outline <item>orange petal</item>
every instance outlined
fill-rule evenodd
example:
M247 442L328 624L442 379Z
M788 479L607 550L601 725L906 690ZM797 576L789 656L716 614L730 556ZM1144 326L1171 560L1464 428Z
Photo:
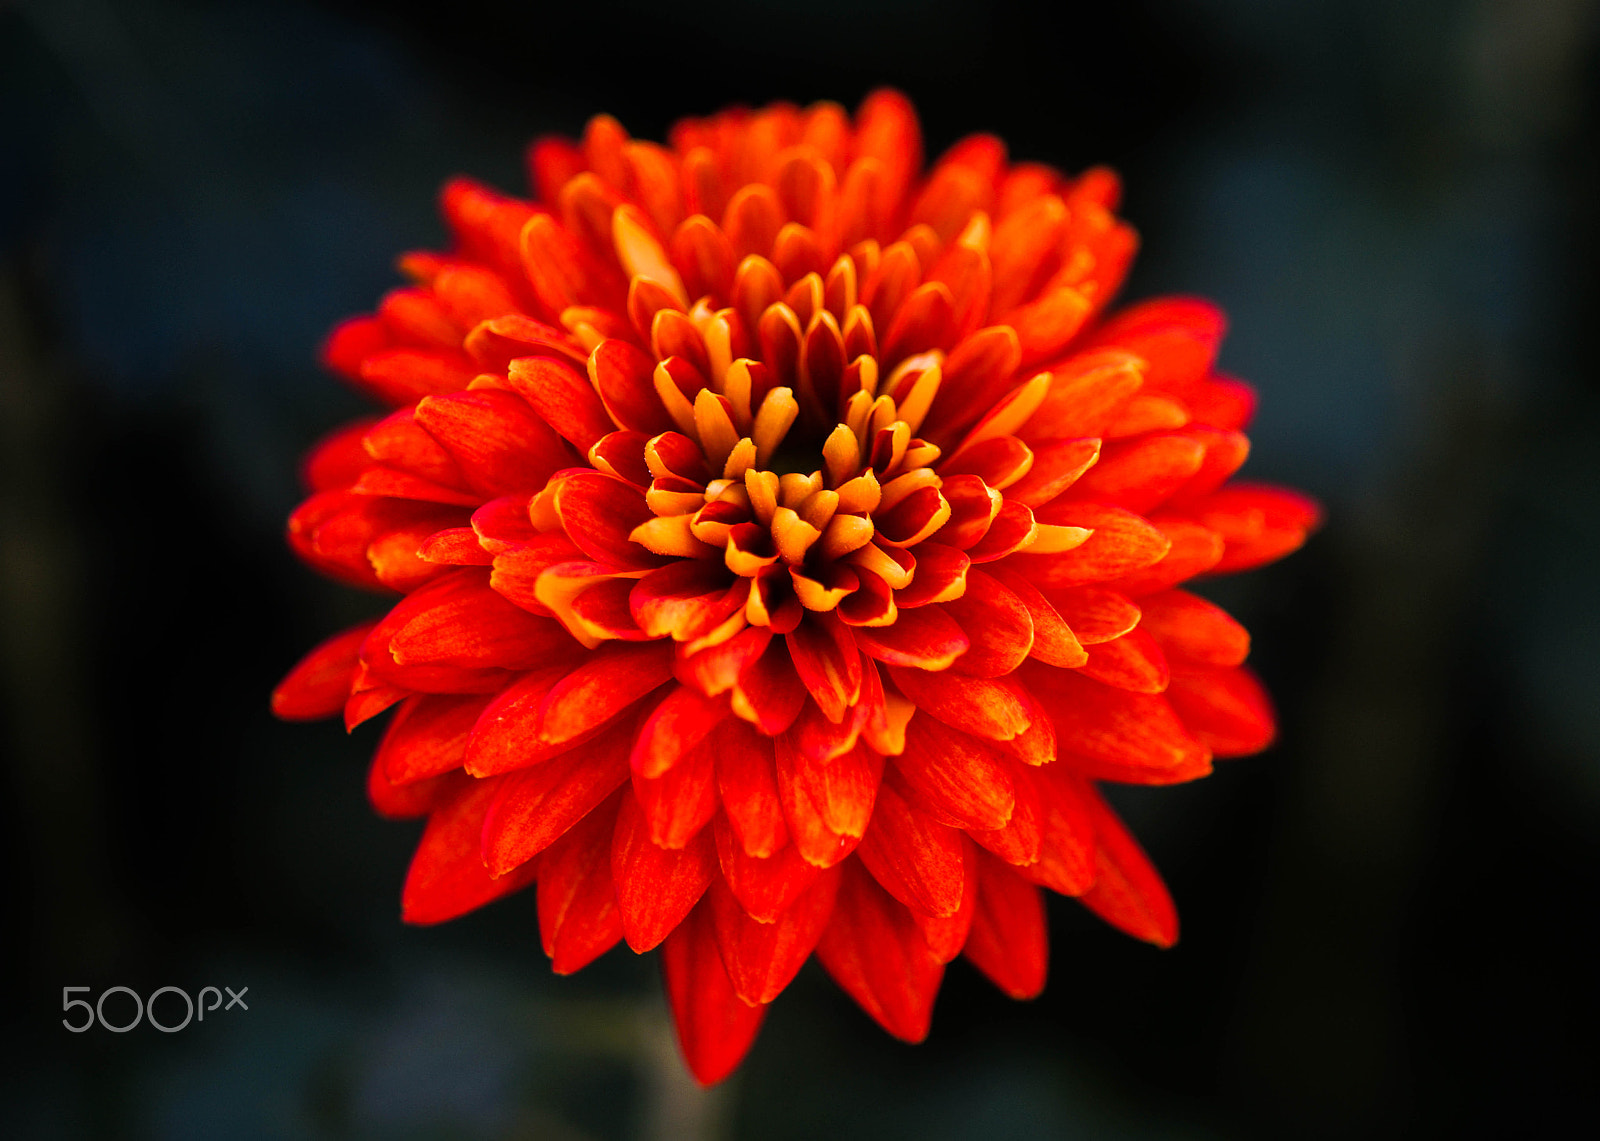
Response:
M1131 306L1101 325L1088 341L1090 346L1108 346L1132 352L1148 362L1147 382L1153 387L1183 394L1206 378L1225 330L1225 317L1215 305L1198 299L1176 297L1158 299Z
M560 480L555 489L554 507L563 529L569 538L596 561L622 569L650 569L664 565L668 560L647 550L629 537L636 527L655 518L646 504L643 491L627 481L595 471L578 471Z
M1024 770L1016 774L1017 781L1030 783L1038 798L1040 841L1037 861L1019 870L1019 874L1033 882L1065 895L1080 896L1092 886L1097 876L1095 815L1088 799L1093 789L1057 765L1037 770Z
M652 712L640 730L630 757L630 765L635 775L651 781L665 774L731 714L727 701L721 698L709 698L692 688L678 685Z
M597 345L589 359L589 376L607 411L618 427L634 430L652 437L675 426L655 389L653 378L655 362L638 349L624 341L612 339Z
M394 785L388 779L379 760L375 758L368 768L367 793L369 802L377 814L386 819L410 819L428 815L434 807L447 799L466 778L460 773L449 773L403 785Z
M500 668L516 670L527 669L571 652L575 644L556 622L529 614L489 588L488 576L481 567L466 567L448 574L409 596L397 613L408 618L387 644L397 666L450 666L466 669Z
M487 496L538 491L553 472L569 465L574 458L554 431L516 394L489 388L423 399L416 407L417 422L451 454L469 486Z
M860 656L850 629L831 614L821 613L811 615L784 638L798 678L830 721L839 723L846 711L859 697L862 677Z
M1034 635L1029 655L1047 664L1067 668L1077 668L1087 660L1087 654L1075 632L1048 598L1022 575L1003 564L988 571L1015 595L1028 611Z
M662 643L647 643L641 645L602 649L594 653L557 683L544 700L540 710L540 738L552 744L572 740L598 727L659 686L671 680L672 646Z
M1169 588L1216 567L1226 546L1220 534L1191 520L1175 515L1164 514L1150 521L1165 535L1171 545L1166 555L1150 566L1127 573L1103 583L1105 587L1136 598Z
M1073 499L1107 503L1137 513L1147 513L1168 498L1200 470L1207 453L1206 445L1187 434L1179 432L1147 433L1133 440L1112 442L1105 447L1097 464L1080 478L1066 494Z
M742 673L734 689L736 710L767 736L777 736L789 728L798 716L806 701L807 693L797 674L789 654L786 639L773 638L769 643L765 653Z

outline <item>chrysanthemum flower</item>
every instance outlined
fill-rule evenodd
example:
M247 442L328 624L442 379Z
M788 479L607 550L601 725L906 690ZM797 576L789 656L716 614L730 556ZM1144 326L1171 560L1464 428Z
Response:
M367 720L395 706L368 780L379 813L428 819L402 895L406 920L435 924L535 883L544 950L568 974L623 940L637 953L659 947L683 1053L701 1082L724 1078L752 1043L766 1010L812 953L864 1010L899 1039L924 1038L945 965L961 953L1012 997L1034 996L1046 981L1043 887L1075 898L1122 931L1164 947L1177 937L1176 911L1156 871L1095 788L1098 781L1167 784L1206 775L1214 759L1259 751L1275 732L1266 694L1244 665L1249 636L1230 616L1179 584L1260 565L1300 546L1318 510L1296 493L1228 480L1246 457L1251 389L1212 368L1223 320L1206 302L1167 298L1105 315L1137 243L1114 213L1119 181L1103 168L1075 177L1009 159L995 137L967 138L923 174L919 128L906 99L880 91L851 119L835 104L732 112L676 125L668 147L632 140L612 118L594 118L580 143L548 138L531 147L532 201L457 179L442 192L455 249L401 260L413 282L331 335L326 362L393 412L339 430L316 448L305 469L312 494L289 521L290 544L313 567L349 583L402 595L385 616L321 644L286 679L273 698L281 717Z

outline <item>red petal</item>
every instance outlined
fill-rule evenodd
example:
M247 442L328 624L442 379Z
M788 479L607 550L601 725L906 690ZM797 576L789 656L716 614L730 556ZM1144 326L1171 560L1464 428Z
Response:
M1250 640L1248 632L1221 608L1202 598L1181 590L1171 590L1142 597L1140 628L1153 636L1169 660L1179 669L1236 666L1243 662L1249 652Z
M446 448L417 421L414 408L407 406L373 425L362 440L362 448L368 459L366 466L374 462L403 471L429 481L459 490L467 490L461 469Z
M778 788L772 742L742 722L730 723L717 764L718 787L729 825L743 852L751 857L768 858L785 846L789 839Z
M1167 499L1200 470L1207 453L1206 446L1185 432L1147 433L1135 439L1110 443L1102 451L1099 462L1066 492L1069 499L1108 503L1136 513L1146 513Z
M943 964L928 946L910 912L884 891L856 860L843 867L833 916L817 948L819 958L835 982L891 1034L907 1042L919 1042L926 1037L943 972Z
M1152 300L1127 308L1098 328L1088 342L1090 346L1107 346L1133 352L1148 363L1147 384L1165 390L1183 393L1206 378L1225 330L1225 317L1215 305L1199 299L1175 297Z
M833 615L820 613L811 615L785 637L797 676L830 721L839 723L846 711L859 698L862 678L861 660L851 630Z
M526 495L495 498L478 508L471 517L471 524L484 549L493 555L501 555L526 543L543 540L566 542L565 555L552 561L561 561L579 555L579 550L561 535L542 535L532 525L529 514L529 501Z
M1275 718L1268 694L1250 670L1244 667L1199 671L1174 678L1168 692L1172 707L1193 735L1220 757L1244 756L1260 751L1271 744L1275 735Z
M686 917L705 891L715 873L717 860L712 833L702 829L684 849L670 850L659 847L650 840L648 822L632 790L624 793L615 831L612 852L612 872L616 885L625 938L632 949L641 953L657 946Z
M766 736L776 736L784 732L794 723L806 701L807 692L797 675L789 654L786 639L773 638L764 654L741 674L734 693L748 708L749 713L742 716L753 714L756 727Z
M1256 404L1255 392L1249 385L1229 377L1213 375L1200 385L1185 394L1184 400L1190 411L1194 422L1232 431L1242 431L1253 417Z
M1141 620L1141 608L1120 593L1095 587L1079 587L1052 593L1051 601L1080 643L1086 646L1102 643L1121 637L1134 629Z
M1033 641L1033 628L1028 608L1018 596L989 574L975 568L967 573L967 591L962 597L940 604L947 615L955 620L970 639L970 648L951 667L954 672L979 677L1000 677L1011 673L1029 657Z
M1115 415L1143 384L1143 362L1131 354L1115 351L1101 351L1076 355L1052 369L1050 388L1043 402L1030 418L1020 433L1024 441L1088 439L1102 437Z
M274 690L271 700L272 711L277 717L287 720L316 720L334 716L341 711L350 695L351 683L355 674L359 649L376 622L372 621L355 626L321 642L302 658Z
M885 627L854 627L856 642L862 653L885 664L935 670L948 669L971 645L970 639L959 624L937 604L900 612L893 625Z
M544 761L571 748L573 739L551 742L540 737L540 712L551 690L568 675L569 667L559 665L524 675L494 697L474 726L463 760L466 770L474 776L482 777L511 771Z
M380 714L395 704L410 695L411 691L400 687L377 685L372 688L353 693L345 705L344 720L347 731L352 731L361 724Z
M1171 546L1164 558L1152 565L1107 582L1103 586L1137 598L1150 593L1164 590L1215 567L1222 556L1225 543L1219 534L1190 520L1172 515L1163 515L1152 521L1171 542Z
M589 375L607 411L618 426L652 436L673 428L674 424L656 392L653 380L654 362L638 349L624 341L613 339L596 346L589 359Z
M406 405L428 395L454 392L465 388L476 373L462 353L407 348L382 349L365 357L360 364L359 385L379 400L390 405Z
M718 949L708 908L698 911L676 929L662 948L662 966L666 992L671 1005L679 1044L689 1069L699 1083L707 1087L723 1080L736 1068L753 1043L766 1013L766 1006L746 1004L735 992Z
M1094 532L1083 544L1071 550L1047 555L1021 554L1013 557L1010 565L1045 589L1055 589L1108 580L1157 563L1167 552L1172 543L1165 534L1142 517L1111 506L1057 501L1036 511L1037 520L1046 524L1090 528Z
M1116 689L1082 677L1075 672L1030 666L1025 675L1027 687L1045 703L1054 719L1061 751L1118 764L1134 764L1153 769L1173 769L1207 755L1209 751L1189 734L1164 697Z
M488 587L488 576L481 568L471 567L452 572L407 598L408 619L387 644L395 663L401 667L424 665L457 667L463 669L527 669L573 652L577 645L556 622L528 614Z
M1143 629L1136 629L1118 638L1088 647L1088 661L1081 669L1082 675L1118 688L1144 694L1162 693L1167 687L1170 676L1167 661L1156 641Z
M973 845L963 840L963 882L961 907L950 916L934 917L912 910L912 916L930 950L941 963L948 963L959 955L967 939L975 912L978 894L977 850Z
M497 778L470 782L450 799L434 809L409 869L402 898L402 917L406 923L427 925L454 918L533 882L535 868L531 865L497 878L492 878L481 857L481 838L485 815L498 790Z
M992 744L951 728L930 716L917 716L907 726L905 752L893 761L908 796L921 808L946 823L962 828L989 830L1003 828L1010 819L1015 802L1009 768L1004 754Z
M1308 497L1285 489L1236 482L1185 508L1183 512L1223 537L1227 545L1222 557L1211 569L1214 574L1232 573L1253 568L1282 557L1302 545L1310 531L1321 522L1321 508Z
M632 736L632 724L624 721L605 733L550 760L508 774L488 812L482 836L483 858L492 872L500 875L532 859L590 814L628 778L626 759ZM609 865L609 831L605 848Z
M1102 443L1098 438L1057 440L1030 437L1029 445L1033 453L1033 463L1028 472L1006 490L1007 498L1035 508L1048 503L1074 484L1098 459Z
M1038 778L1026 768L1013 763L1008 769L1014 802L1010 817L1004 827L993 830L968 829L968 834L971 839L1010 864L1021 866L1035 863L1040 858L1044 820L1044 809L1037 786Z
M315 443L301 466L302 482L310 492L348 489L372 461L364 445L364 437L378 422L377 417L366 417L330 432Z
M876 793L883 775L884 759L870 749L858 747L826 763L812 761L788 749L784 741L775 750L780 784L791 782L799 788L814 806L824 826L834 834L858 840L865 834L872 815Z
M1049 665L1067 668L1077 668L1087 660L1087 655L1076 633L1052 603L1029 581L1019 573L1003 565L990 569L990 573L1014 594L1027 610L1033 629L1033 642L1029 652L1031 656Z
M646 504L643 491L622 479L594 471L585 471L566 476L557 484L554 499L555 511L568 537L583 551L598 562L622 569L649 569L664 565L669 559L652 553L628 537L635 527L656 517Z
M553 843L535 865L538 869L537 906L543 947L556 974L570 974L582 968L621 941L622 927L611 870L611 839L620 796L590 813Z
M1016 1000L1036 997L1044 987L1048 966L1048 943L1043 900L1038 889L994 857L980 852L980 888L976 914L964 950L968 959L1005 993Z
M729 593L734 578L723 565L706 561L685 559L675 561L649 573L632 585L629 600L630 609L640 628L653 637L672 636L679 641L688 641L701 636L726 619L743 604L743 596Z
M485 695L449 696L418 695L406 700L391 721L377 750L377 760L383 765L386 777L391 783L402 784L439 775L461 766L472 729L490 699Z
M721 873L729 889L748 913L759 922L775 922L823 870L804 859L795 845L789 844L767 857L754 857L745 852L724 818L718 817L713 826Z
M603 649L595 652L551 690L541 709L540 735L543 740L554 743L573 739L605 723L632 703L671 679L672 646L661 643L647 643L642 645Z
M492 564L493 557L482 545L475 530L471 526L450 528L435 532L426 539L418 551L418 557L432 563L455 566Z
M1013 311L1005 319L1016 329L1022 350L1022 364L1024 368L1055 356L1083 326L1091 314L1093 306L1084 292L1070 286L1062 286L1050 290L1037 299Z
M725 698L709 698L694 689L679 684L653 711L639 732L631 757L631 768L638 777L650 780L661 777L673 768L732 712Z
M586 454L596 442L614 430L615 426L590 381L566 362L546 357L527 357L513 360L508 367L508 383L550 427Z
M634 766L632 782L635 795L648 821L650 842L667 849L682 849L708 824L717 811L716 760L719 750L717 738L713 736L696 742L696 747L686 749L680 759L660 775L647 780Z
M748 627L733 638L689 656L677 658L674 669L676 676L687 684L692 684L708 695L720 694L732 689L766 652L773 637L771 629L763 627Z
M1133 936L1162 947L1169 947L1177 941L1178 921L1175 906L1160 876L1140 846L1100 795L1091 786L1083 785L1083 794L1093 816L1097 845L1096 859L1097 877L1094 886L1081 897L1085 905L1107 922Z
M375 757L368 769L367 792L369 801L377 814L387 819L409 819L427 815L467 779L460 773L449 773L404 785L395 785L390 783L379 760Z
M562 441L518 395L490 388L422 399L416 407L416 421L446 449L457 464L470 487L488 496L540 490L551 474L569 465L573 459Z
M830 799L834 795L831 785L819 785L816 776L833 766L816 764L797 754L785 737L775 741L776 774L786 822L793 845L806 861L819 867L832 867L855 849L860 837L841 833L830 825L825 809L831 808ZM853 781L846 787L851 794L841 800L846 805L858 808L864 797L870 812L877 779L874 775L870 781L871 791L863 797Z
M723 962L736 993L748 1004L771 1003L792 980L815 947L831 917L838 888L839 874L836 869L820 874L775 922L762 923L751 917L721 880L714 882L708 892L707 900Z
M951 916L960 908L963 892L962 833L939 822L910 803L891 781L879 787L871 823L857 851L862 863L889 893L913 910L934 916Z
M352 381L360 382L362 362L367 358L391 346L390 336L382 321L375 316L364 316L349 319L336 326L323 344L320 355L324 366Z
M1040 844L1038 861L1018 871L1028 879L1063 895L1080 896L1092 886L1097 876L1095 815L1088 798L1093 792L1088 784L1075 779L1061 765L1018 773L1018 782L1029 781L1037 794L1040 814Z

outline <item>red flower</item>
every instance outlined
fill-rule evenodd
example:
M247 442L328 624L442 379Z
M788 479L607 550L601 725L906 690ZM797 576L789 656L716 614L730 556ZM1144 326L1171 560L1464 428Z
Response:
M894 1036L923 1038L945 964L961 952L1010 996L1038 994L1048 962L1041 887L1076 897L1113 925L1163 947L1177 938L1175 909L1156 871L1095 789L1097 780L1163 785L1206 775L1214 759L1259 751L1275 732L1267 696L1245 666L1249 635L1218 607L1178 587L1194 576L1250 569L1299 547L1318 512L1302 495L1228 480L1245 459L1252 390L1212 370L1223 317L1206 302L1168 298L1104 315L1136 248L1109 170L1068 177L1039 164L1011 164L997 138L967 138L922 175L919 128L905 99L882 91L850 118L834 104L732 112L675 126L669 148L630 139L613 119L595 118L580 144L549 138L531 147L532 202L457 179L442 194L456 249L402 259L414 283L332 334L326 362L394 412L344 428L316 447L305 470L313 494L290 519L289 542L310 564L342 581L403 595L382 619L326 641L293 670L273 698L281 717L343 716L351 727L397 705L370 772L370 798L385 816L429 818L403 892L408 922L439 923L535 882L543 942L558 974L577 970L621 940L640 953L659 945L682 1048L701 1082L727 1076L751 1044L767 1008L814 950L832 977Z

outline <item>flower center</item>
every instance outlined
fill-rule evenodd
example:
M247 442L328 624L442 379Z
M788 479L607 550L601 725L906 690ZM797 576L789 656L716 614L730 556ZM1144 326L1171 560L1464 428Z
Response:
M895 619L894 592L910 586L917 565L910 549L941 528L952 513L933 468L941 449L915 436L941 382L942 354L930 353L903 361L881 384L877 359L863 354L840 371L835 392L817 392L803 371L800 390L772 385L765 364L745 357L735 360L692 395L678 384L670 359L657 366L656 386L681 431L661 433L648 443L645 457L654 478L645 500L654 517L636 528L630 537L656 553L703 559L720 557L729 572L749 582L744 620L780 629L798 623L803 611L838 611L852 625L887 625Z

